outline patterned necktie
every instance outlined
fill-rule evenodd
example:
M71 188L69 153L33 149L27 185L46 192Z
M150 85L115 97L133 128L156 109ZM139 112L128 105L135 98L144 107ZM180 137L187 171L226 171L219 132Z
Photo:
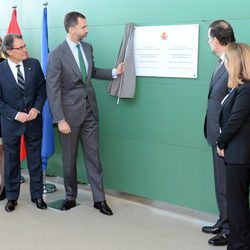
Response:
M76 46L78 50L78 56L80 67L80 68L82 75L83 81L85 84L86 80L86 69L82 53L80 48L80 44L77 44Z
M22 74L20 69L20 65L16 65L17 69L17 84L20 88L22 91L23 92L25 87L25 83L24 78Z

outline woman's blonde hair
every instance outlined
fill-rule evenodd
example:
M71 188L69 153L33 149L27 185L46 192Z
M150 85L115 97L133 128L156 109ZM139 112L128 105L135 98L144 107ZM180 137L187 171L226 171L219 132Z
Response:
M228 82L228 87L230 88L234 88L238 87L239 84L242 84L246 82L246 81L250 81L250 46L244 43L230 43L229 45L228 43L225 53L225 62L227 70L229 75Z

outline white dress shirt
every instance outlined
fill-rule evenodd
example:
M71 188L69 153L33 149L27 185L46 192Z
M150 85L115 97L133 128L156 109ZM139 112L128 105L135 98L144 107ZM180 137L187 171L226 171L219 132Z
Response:
M22 61L17 64L13 62L8 58L7 60L10 68L12 72L14 77L15 77L16 83L17 81L17 67L15 66L20 65L20 70L23 76L23 77L25 81L25 75L23 63Z

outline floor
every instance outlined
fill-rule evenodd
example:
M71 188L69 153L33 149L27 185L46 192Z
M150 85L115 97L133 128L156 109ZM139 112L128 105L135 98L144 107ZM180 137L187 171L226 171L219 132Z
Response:
M213 247L208 245L207 242L210 236L201 232L201 226L208 222L156 208L140 203L108 195L107 200L114 213L113 217L100 214L98 210L94 209L91 194L86 185L79 185L78 203L82 204L68 211L64 212L51 208L44 210L39 210L30 200L28 179L26 175L26 182L21 185L21 193L16 210L10 213L5 212L4 208L6 201L0 201L0 242L1 249L8 250L70 250L74 249L91 250L210 250L215 249L225 250L227 247ZM64 198L64 189L62 184L55 182L57 188L56 192L44 195L45 202L50 203Z

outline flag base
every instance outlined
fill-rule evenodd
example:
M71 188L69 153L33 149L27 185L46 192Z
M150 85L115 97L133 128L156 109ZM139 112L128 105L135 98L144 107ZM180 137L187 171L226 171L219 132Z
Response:
M25 179L22 175L21 178L20 183L25 183Z
M55 185L54 184L46 183L43 185L43 193L45 194L49 193L53 193L53 192L57 191L57 189Z

